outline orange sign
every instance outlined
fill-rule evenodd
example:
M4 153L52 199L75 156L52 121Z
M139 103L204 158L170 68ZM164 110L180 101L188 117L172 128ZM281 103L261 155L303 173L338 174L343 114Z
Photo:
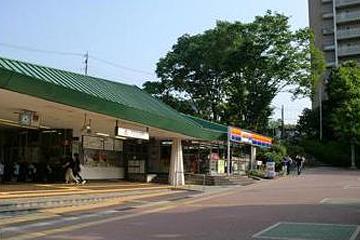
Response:
M234 142L245 143L261 147L270 147L272 143L272 138L264 136L259 134L249 132L238 128L230 127L229 128L229 136L230 140Z

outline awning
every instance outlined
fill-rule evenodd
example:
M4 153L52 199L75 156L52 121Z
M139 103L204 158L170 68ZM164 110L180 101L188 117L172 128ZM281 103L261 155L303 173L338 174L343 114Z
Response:
M135 86L120 83L57 69L0 57L0 88L36 97L50 101L94 112L103 114L117 118L185 135L194 138L206 140L215 140L223 137L223 133L218 131L203 127L199 122L191 120L152 96Z

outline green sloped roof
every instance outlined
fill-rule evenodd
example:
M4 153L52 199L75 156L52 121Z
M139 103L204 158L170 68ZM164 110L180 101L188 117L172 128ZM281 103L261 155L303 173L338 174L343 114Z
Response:
M218 132L226 135L228 130L228 127L225 125L213 122L200 118L191 115L183 114L182 114L183 116L196 123L201 125L204 128L209 130Z
M130 121L197 138L209 140L214 140L221 137L220 133L204 127L200 124L185 117L170 107L135 86L128 85L103 79L38 65L0 57L0 88L17 92L41 98L47 100L95 112Z

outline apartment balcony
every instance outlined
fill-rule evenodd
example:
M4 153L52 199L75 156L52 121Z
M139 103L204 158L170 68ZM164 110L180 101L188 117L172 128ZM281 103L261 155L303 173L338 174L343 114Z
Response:
M339 47L338 50L338 56L340 57L349 56L360 55L360 44L358 45L351 46L345 47Z
M332 28L326 28L322 29L322 34L325 35L332 35L334 33L334 29Z
M360 36L360 28L353 28L355 29L338 30L337 33L337 39L344 39L359 38Z
M351 22L356 21L360 21L360 11L355 11L351 12L339 14L336 17L336 22L339 23Z
M336 67L336 63L334 62L327 62L326 65L327 68L331 68Z
M332 14L334 13L323 13L322 16L323 19L332 19L334 15Z
M360 5L360 0L336 0L336 7L344 7L351 6Z
M324 45L323 48L324 51L334 51L335 49L335 45Z

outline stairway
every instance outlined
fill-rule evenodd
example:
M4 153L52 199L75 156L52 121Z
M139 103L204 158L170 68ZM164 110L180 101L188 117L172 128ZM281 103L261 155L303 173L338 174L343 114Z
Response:
M201 174L186 174L185 176L185 180L186 184L201 185L211 185L215 186L224 185L240 185L244 186L249 185L255 182L255 180L246 176L237 175L229 176L212 176Z

